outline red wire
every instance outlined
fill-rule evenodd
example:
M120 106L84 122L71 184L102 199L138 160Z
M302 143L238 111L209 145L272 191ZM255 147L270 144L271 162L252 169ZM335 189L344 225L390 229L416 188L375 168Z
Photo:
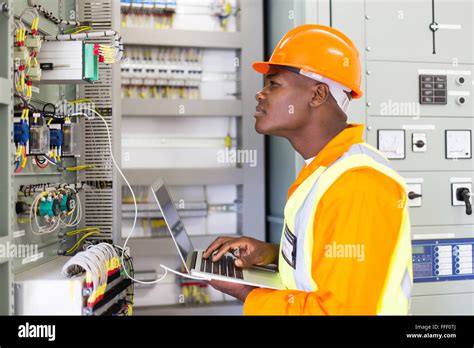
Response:
M40 165L38 159L36 155L35 157L35 162L38 167L42 169L44 169L48 167L49 166L49 162L46 161L46 164L44 166Z
M24 168L21 166L21 161L20 164L17 170L16 169L14 173L21 173Z

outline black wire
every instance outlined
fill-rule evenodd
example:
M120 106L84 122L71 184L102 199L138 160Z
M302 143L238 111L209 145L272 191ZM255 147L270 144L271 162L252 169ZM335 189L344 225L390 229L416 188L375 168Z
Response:
M43 107L43 110L41 110L45 113L47 113L46 108L46 107L51 106L52 106L53 109L52 114L56 114L56 106L54 104L50 103L46 103Z
M35 158L36 162L40 164L41 165L43 165L47 162L45 158L43 157L42 161L41 159L40 161L39 156L35 156Z

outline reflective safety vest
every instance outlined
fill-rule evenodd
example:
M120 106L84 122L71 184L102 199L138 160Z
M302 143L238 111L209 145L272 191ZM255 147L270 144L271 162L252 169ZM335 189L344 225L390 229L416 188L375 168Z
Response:
M317 291L318 287L312 276L313 229L314 221L318 204L326 191L341 175L350 170L362 167L369 167L391 178L401 186L406 193L404 180L391 166L390 162L375 148L365 143L353 144L339 159L327 167L321 166L300 184L287 201L284 212L284 224L280 246L279 263L279 270L283 284L289 289L293 289L310 292ZM412 284L412 261L410 227L407 204L407 198L405 194L399 204L403 211L400 230L390 262L389 268L377 307L377 314L408 314Z

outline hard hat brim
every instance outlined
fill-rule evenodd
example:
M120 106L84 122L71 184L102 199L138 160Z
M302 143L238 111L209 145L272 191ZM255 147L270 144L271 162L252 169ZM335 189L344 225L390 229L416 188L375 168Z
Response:
M308 67L296 64L286 64L276 63L264 61L253 62L252 66L255 71L262 74L267 74L270 69L271 66L278 66L295 68L300 69L304 69L310 71L312 71L311 67ZM357 99L361 97L364 93L359 89L352 89L352 90L351 94L353 99Z
M290 64L285 64L262 61L258 61L260 62L254 62L252 65L253 69L258 72L262 74L267 74L270 69L271 65L275 66L288 67L300 69L308 69L307 67L303 67L300 65L294 64L296 65Z

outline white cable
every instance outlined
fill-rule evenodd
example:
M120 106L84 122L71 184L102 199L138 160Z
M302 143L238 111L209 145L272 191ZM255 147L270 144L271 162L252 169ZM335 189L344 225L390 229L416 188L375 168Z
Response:
M134 209L135 214L132 226L130 231L124 243L123 247L121 247L122 251L120 258L122 267L124 272L128 278L140 284L148 285L157 283L163 280L166 276L168 271L187 278L198 280L210 280L206 278L195 277L178 272L160 264L161 267L165 269L166 273L158 279L153 281L143 281L136 279L129 275L124 263L124 255L127 249L127 245L135 229L137 221L138 215L138 208L135 194L129 182L123 173L116 161L113 152L110 129L107 122L100 113L92 109L88 108L84 108L81 110L92 112L102 120L105 126L108 138L109 147L110 151L110 156L112 160L113 164L121 176L124 180L131 193L133 199ZM80 113L88 118L92 118L89 115L82 113Z
M19 18L20 22L24 23L23 22L23 16L27 14L27 13L32 15L33 17L33 19L35 19L39 17L39 13L38 12L35 8L31 7L26 7L21 13Z
M169 268L161 264L160 263L160 267L161 267L167 271L171 272L182 277L197 280L201 280L210 281L211 279L212 278L204 277L192 276L192 275L179 272Z
M134 278L127 272L124 262L124 254L126 251L126 247L130 238L132 236L136 226L138 215L138 209L135 194L130 184L117 163L114 156L113 152L110 129L107 122L102 115L93 109L89 108L84 108L81 110L86 110L91 112L98 116L103 122L106 128L108 139L110 154L113 164L121 176L124 180L130 191L133 199L134 207L135 214L132 227L126 239L122 248L121 258L121 264L124 271L128 278L138 283L143 284L152 284L157 281L149 282L143 282ZM164 279L164 277L161 277L160 280ZM85 116L89 118L91 116Z
M98 287L98 275L95 268L91 267L91 262L86 256L85 252L80 252L72 258L63 266L62 270L63 276L70 277L74 275L70 268L76 266L80 267L89 274L92 279L93 291L95 291Z

